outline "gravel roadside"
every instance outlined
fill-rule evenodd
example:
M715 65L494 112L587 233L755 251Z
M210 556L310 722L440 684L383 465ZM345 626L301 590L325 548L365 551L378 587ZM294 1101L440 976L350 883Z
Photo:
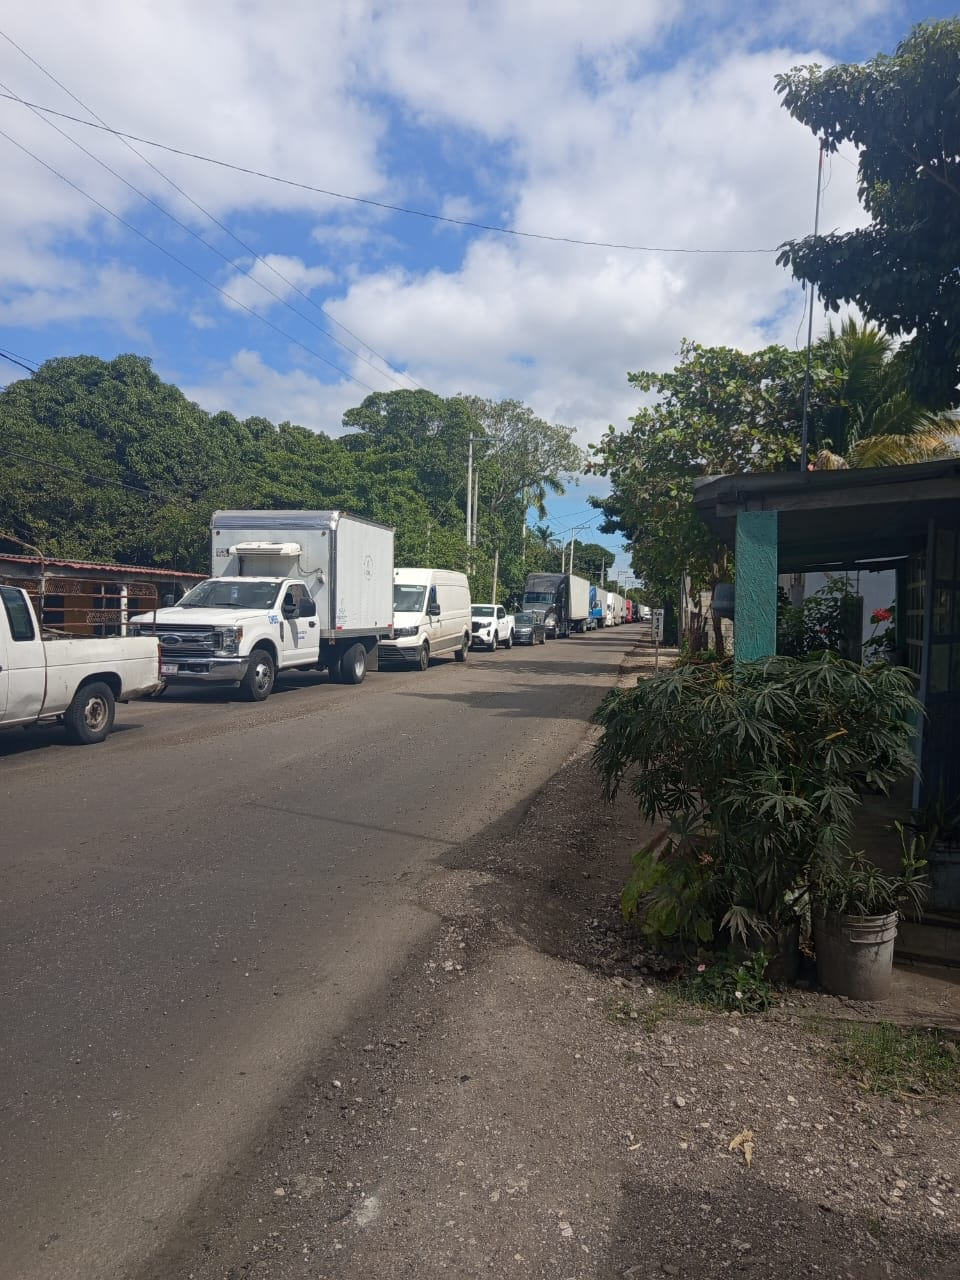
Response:
M382 1274L408 1277L697 1277L829 1277L952 1280L960 1274L960 1109L955 1102L873 1096L838 1078L812 1013L830 1003L803 995L759 1018L707 1013L672 1001L645 958L636 956L617 921L616 900L632 850L643 836L627 800L605 808L589 765L589 741L527 807L500 830L446 858L410 895L441 922L433 943L392 979L387 997L350 1039L335 1046L282 1109L280 1122L221 1191L200 1205L178 1249L154 1260L143 1279L238 1280L245 1277L351 1280ZM752 1160L730 1142L749 1128Z

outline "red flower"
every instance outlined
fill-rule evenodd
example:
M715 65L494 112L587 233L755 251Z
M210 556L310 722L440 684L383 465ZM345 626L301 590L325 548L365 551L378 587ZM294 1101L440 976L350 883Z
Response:
M877 608L871 615L870 622L875 625L884 622L888 622L892 620L893 616L891 609L881 608Z

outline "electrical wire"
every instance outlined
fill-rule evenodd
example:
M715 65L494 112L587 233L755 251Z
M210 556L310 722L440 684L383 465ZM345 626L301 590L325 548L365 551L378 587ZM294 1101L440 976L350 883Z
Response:
M36 456L4 447L4 456L16 459L79 479L94 481L99 484L120 488L165 502L172 503L197 500L192 496L184 494L175 496L141 486L133 485L127 482L77 468L66 467L62 464L41 459Z
M219 219L191 196L167 174L140 152L123 135L115 134L121 143L251 256L319 312L329 322L341 329L373 354L389 369L419 387L415 379L395 366L361 337L333 318L305 292ZM157 202L134 186L70 135L47 119L40 110L12 91L8 86L0 84L6 95L20 102L46 123L165 215L235 269L241 270L273 297L345 349L379 373L385 372L347 346L253 276L252 271L237 266L215 246ZM105 128L112 132L100 116L4 31L0 30L0 36Z
M32 374L38 371L38 367L25 362L25 358L18 358L15 353L8 352L0 348L0 357L12 364L20 367Z
M232 303L308 354L328 365L345 378L375 395L376 389L294 337L220 286L171 252L133 224L97 199L17 140L1 129L0 135L86 199L175 263Z
M724 256L769 255L779 253L779 247L719 248L655 246L601 241L528 231L448 216L359 196L338 192L172 146L87 120L38 104L8 93L0 92L0 96L27 106L34 110L173 154L325 197L446 224L523 239L639 253Z

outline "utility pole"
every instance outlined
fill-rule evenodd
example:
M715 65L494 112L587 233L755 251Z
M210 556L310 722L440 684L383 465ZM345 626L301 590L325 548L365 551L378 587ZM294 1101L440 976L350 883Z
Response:
M495 607L497 600L498 573L499 559L499 548L497 547L494 553L493 578L491 597L492 601Z
M478 513L479 491L479 465L476 470L474 481L473 512L473 521L472 534L474 547L478 545Z
M467 473L466 523L466 542L468 547L473 545L472 540L471 512L473 496L473 434L469 438Z
M569 573L573 574L574 565L575 531L571 531L570 556L570 562Z
M809 288L808 303L808 326L805 373L803 389L802 412L800 468L803 473L807 471L809 452L809 399L811 376L811 361L814 291L814 286L812 281L807 283ZM818 234L823 168L823 159L826 149L826 139L821 139L819 152L814 229L814 239Z

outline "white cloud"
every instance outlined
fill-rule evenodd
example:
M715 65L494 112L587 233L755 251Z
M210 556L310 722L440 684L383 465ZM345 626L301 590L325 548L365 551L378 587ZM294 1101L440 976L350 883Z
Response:
M174 292L137 272L117 263L88 269L75 264L63 263L59 280L36 284L37 275L47 276L55 260L48 258L41 261L29 260L33 281L26 288L26 281L13 279L8 275L2 280L3 296L0 300L0 324L27 327L55 324L99 321L147 344L150 340L143 321L149 312L169 312L175 305Z
M233 311L248 307L262 313L279 303L299 299L334 279L334 273L325 267L309 267L299 258L275 254L266 254L253 261L248 269L236 273L224 281L223 288L225 292L224 304Z
M391 0L290 0L272 8L234 0L172 0L160 7L105 0L50 0L7 16L5 27L63 82L117 127L317 187L562 237L689 249L770 247L811 230L817 155L815 139L779 108L773 76L799 62L830 60L829 48L855 31L886 33L904 7L898 0L810 0L810 4L680 0L425 0L416 6ZM471 233L436 235L437 226L151 150L149 157L284 274L287 285L255 260L252 274L307 314L314 312L292 285L432 390L524 398L539 414L576 425L587 440L636 411L626 371L672 366L682 338L745 347L797 340L803 297L771 255L646 254ZM326 384L329 367L271 369L305 357L291 345L268 351L262 325L175 274L176 289L144 279L163 262L109 217L3 139L4 200L0 206L0 314L40 328L47 319L89 316L133 327L155 306L182 306L182 348L171 338L162 358L174 377L195 358L202 330L204 368L190 393L206 405L337 431L342 411L367 393L351 381ZM137 197L20 107L0 102L6 130L108 206L139 225L147 212ZM114 139L63 125L190 225L201 227L202 215ZM0 42L0 79L28 97L83 113L14 50ZM852 165L832 159L821 225L846 228L861 220ZM277 306L250 278L234 272L224 287L259 312ZM338 349L334 362L377 388L396 386ZM324 353L317 332L285 311L283 329ZM224 271L190 246L203 273L221 279ZM237 245L205 228L232 259Z
M300 368L283 373L269 366L258 352L244 349L235 353L227 366L218 370L204 383L183 387L184 394L211 414L226 409L241 419L253 416L263 416L274 422L286 421L334 436L342 433L342 416L346 409L359 403L366 393L352 383L329 384Z

